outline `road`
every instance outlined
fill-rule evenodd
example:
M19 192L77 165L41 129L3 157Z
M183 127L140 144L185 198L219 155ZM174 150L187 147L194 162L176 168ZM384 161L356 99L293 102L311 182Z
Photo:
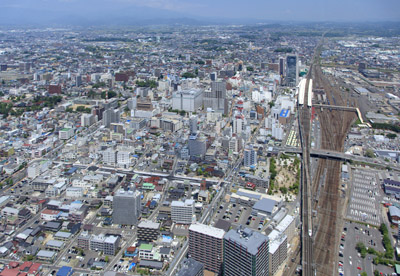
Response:
M218 190L216 195L211 202L199 221L201 223L209 224L213 214L216 212L216 207L219 203L222 198L226 193L231 191L232 182L228 182L232 177L232 176L242 163L243 161L243 148L237 158L234 164L225 175L225 180L219 180L217 186L216 186ZM186 240L181 249L178 253L172 262L168 270L164 275L170 276L174 275L174 274L177 269L179 264L187 254L188 248L188 240ZM250 144L254 140L259 129L263 125L263 121L262 119L256 129L250 137L249 140ZM220 185L223 183L230 183L226 186Z

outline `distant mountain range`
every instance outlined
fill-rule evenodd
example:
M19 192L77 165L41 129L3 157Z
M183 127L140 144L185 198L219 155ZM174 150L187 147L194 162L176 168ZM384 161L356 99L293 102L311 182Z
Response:
M37 0L20 0L24 4L16 5L12 4L14 0L0 0L0 26L38 26L48 27L67 26L122 26L145 25L172 25L176 24L185 25L231 24L277 23L277 21L267 20L262 20L255 18L243 18L239 19L222 17L210 17L194 16L184 13L156 8L133 6L135 5L120 5L109 1L107 5L97 5L96 0L78 1L64 0L56 2L56 0L43 1ZM48 5L43 5L48 2Z

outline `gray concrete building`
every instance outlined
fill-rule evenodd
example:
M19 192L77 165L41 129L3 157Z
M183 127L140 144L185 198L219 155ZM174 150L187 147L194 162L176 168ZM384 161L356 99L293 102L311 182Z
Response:
M122 190L118 190L115 194L113 198L113 214L112 216L114 224L129 225L137 225L141 212L140 192L135 190L126 191Z
M203 90L201 89L191 89L187 90L183 90L179 91L173 93L172 102L172 107L173 109L182 110L189 112L194 112L198 110L198 108L202 108L203 98Z
M240 227L236 230L230 230L224 237L224 249L223 264L224 276L232 276L243 275L250 276L269 275L269 238L266 236L247 228L243 229Z

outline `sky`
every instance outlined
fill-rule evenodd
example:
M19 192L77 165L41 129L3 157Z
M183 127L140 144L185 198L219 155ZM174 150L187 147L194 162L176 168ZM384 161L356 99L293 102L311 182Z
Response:
M330 21L345 22L354 21L358 22L373 21L400 21L400 0L273 0L170 0L0 0L0 23L8 25L30 23L48 23L97 24L113 22L118 24L137 22L148 19L173 18L185 18L203 21L235 21L242 22L247 20L252 22L257 21Z

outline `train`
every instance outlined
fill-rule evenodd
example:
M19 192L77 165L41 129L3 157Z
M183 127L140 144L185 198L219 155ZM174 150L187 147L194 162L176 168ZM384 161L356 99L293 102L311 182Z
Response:
M307 105L308 107L312 107L312 102L313 94L312 89L313 83L312 79L309 79L308 86L308 94Z
M305 90L306 80L307 79L302 79L299 84L298 87L298 103L300 106L304 105Z

